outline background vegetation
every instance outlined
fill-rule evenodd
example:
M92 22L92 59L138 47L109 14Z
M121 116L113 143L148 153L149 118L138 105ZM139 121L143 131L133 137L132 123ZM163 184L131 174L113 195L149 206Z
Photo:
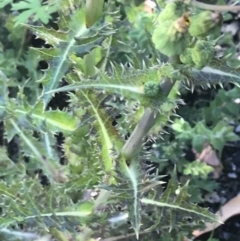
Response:
M218 217L214 214L220 207L209 210L208 196L219 190L225 167L221 162L226 152L226 147L238 146L239 104L239 94L238 49L230 33L221 34L222 23L233 19L229 11L223 11L221 21L216 20L213 26L208 21L204 29L208 33L203 37L175 33L172 44L166 46L161 41L169 41L168 34L162 34L160 39L154 40L154 33L163 33L157 17L166 6L166 1L157 1L156 6L150 1L103 1L55 0L44 1L36 0L1 0L0 5L0 80L1 84L0 95L1 138L0 147L0 239L5 240L73 241L116 240L194 240L194 232L204 227L206 223L217 222ZM185 62L180 55L185 52L184 43L188 37L192 40L186 44L192 47L199 41L206 41L215 47L211 58L200 56L201 64ZM184 6L190 13L190 27L196 14L201 14L203 9L191 1ZM169 11L165 17L170 24L181 17L182 13L174 19ZM222 201L223 205L237 194ZM212 4L228 4L221 0ZM182 48L182 53L175 53ZM209 241L217 240L210 237Z

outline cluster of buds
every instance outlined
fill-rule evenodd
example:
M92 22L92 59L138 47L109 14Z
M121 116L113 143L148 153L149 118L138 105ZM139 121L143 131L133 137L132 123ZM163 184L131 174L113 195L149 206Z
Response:
M199 13L192 16L191 19L191 24L189 30L190 35L199 39L203 39L207 37L211 32L218 31L220 32L221 27L223 18L222 17L221 13L217 12L205 11L203 11Z
M195 49L192 45L194 51L196 50L204 49L203 42L198 42L198 40L205 40L207 36L211 33L216 30L220 30L222 22L222 14L209 11L202 11L189 17L189 5L180 0L176 0L176 1L168 3L160 14L157 20L157 25L154 31L152 36L152 40L158 50L165 55L170 57L176 55L181 55L181 61L190 65L193 65L199 68L202 66L197 59L194 54L190 53L189 45L193 43L194 38L197 44ZM210 48L209 44L207 44L206 49ZM211 54L212 52L212 46L210 43L211 47ZM203 59L209 59L204 57L203 57ZM204 41L204 45L205 43L208 41ZM190 59L188 58L193 55Z
M152 40L158 50L162 53L168 56L172 56L181 54L187 47L189 42L189 38L188 29L190 21L189 22L189 17L186 10L186 5L181 2L172 2L168 4L160 14L157 20L157 26L152 35Z
M190 67L194 67L198 69L202 69L205 66L211 61L214 56L215 49L212 41L200 40L198 40L192 48L188 48L180 55L180 59L182 63L183 63L190 66Z

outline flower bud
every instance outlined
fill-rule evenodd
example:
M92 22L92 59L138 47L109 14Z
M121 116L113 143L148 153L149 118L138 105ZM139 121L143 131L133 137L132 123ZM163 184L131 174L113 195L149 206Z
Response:
M194 47L191 50L191 56L196 68L199 69L201 69L207 65L208 65L214 56L215 49L213 45L210 41L198 40Z
M170 56L179 55L187 48L189 41L188 26L189 28L189 19L187 14L184 14L183 16L174 21L167 21L160 23L154 31L153 33L152 40L158 50L165 55Z
M179 56L182 63L187 65L194 66L194 63L191 56L192 49L190 48L186 48L184 52Z
M187 5L180 1L174 1L176 2L171 2L167 4L160 14L157 20L159 24L160 23L170 20L172 21L176 20L182 16L187 10Z
M204 38L209 35L214 31L218 29L220 30L222 22L222 17L221 13L208 11L203 11L200 13L192 16L190 20L191 22L189 29L189 34L194 37L199 38Z
M153 97L158 95L160 90L159 85L160 84L153 81L148 81L148 82L144 84L144 91L145 95L150 96L148 97Z

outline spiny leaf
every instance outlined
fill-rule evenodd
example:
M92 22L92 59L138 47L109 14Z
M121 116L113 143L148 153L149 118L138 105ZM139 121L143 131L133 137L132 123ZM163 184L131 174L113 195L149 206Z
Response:
M64 191L64 187L55 185L52 187L47 189L42 187L37 179L33 179L25 178L23 181L9 185L3 182L0 182L0 188L1 200L0 207L3 208L3 212L0 218L0 227L3 228L21 222L25 223L29 225L29 227L36 225L36 223L45 223L45 225L50 225L56 222L60 224L62 223L63 227L67 228L67 223L64 224L65 217L68 223L78 223L79 218L83 218L88 216L92 213L92 209L93 205L89 205L88 203L76 204L78 205L73 204L70 198L66 195ZM28 207L26 207L26 200L28 204ZM60 201L57 199L61 197ZM38 201L41 200L41 203Z
M159 115L157 116L155 125L152 127L149 133L149 136L154 135L158 135L163 129L164 125L167 125L170 120L171 117L173 116L179 105L183 105L184 103L182 100L178 98L179 94L179 87L181 84L181 82L180 81L176 81L170 92L168 96L168 103L167 101L160 105L159 110Z
M224 61L216 59L213 59L209 65L200 70L193 69L192 72L188 73L188 75L187 73L189 81L191 87L192 84L192 87L197 86L201 86L204 88L209 88L209 87L218 85L223 86L224 84L231 83L235 84L236 86L240 86L240 82L239 71L228 67Z
M51 14L57 11L57 5L52 5L48 4L42 5L40 0L27 0L17 3L13 3L12 6L12 10L25 10L21 13L15 18L16 24L27 22L27 21L32 15L34 16L33 20L34 22L40 20L45 24L47 24L51 18Z
M106 119L102 119L100 114L99 111L99 106L96 105L95 97L93 97L94 93L91 94L82 92L80 93L83 95L90 105L91 112L96 118L97 125L94 126L97 127L97 128L100 134L100 139L99 143L101 143L102 147L102 160L104 161L105 171L107 172L111 170L113 166L111 155L111 152L113 148L113 144L111 139L111 135L108 130L109 130L110 126L107 126L106 123Z
M37 37L45 40L46 42L46 44L54 45L58 45L60 42L64 42L68 40L68 38L67 31L59 30L56 31L55 29L48 29L44 26L38 26L26 25L26 27L27 27L36 34Z
M156 96L152 97L147 96L144 92L144 84L150 81L156 82L158 85L161 80L159 78L159 66L155 66L151 68L146 68L139 70L131 69L127 69L122 66L119 68L113 66L111 74L104 74L100 70L95 80L81 80L77 77L68 82L73 83L67 86L62 87L46 92L46 94L53 94L59 92L87 89L92 89L92 88L104 90L109 93L118 94L128 99L134 99L139 101L143 107L147 107L154 108L158 110L160 105L169 99L160 93Z
M130 210L130 218L132 226L136 234L137 240L139 237L139 235L141 223L141 212L140 207L141 207L139 199L140 198L140 194L138 186L139 186L139 177L137 164L133 162L130 167L126 167L126 171L125 173L129 179L131 183L133 192L133 201Z
M26 168L24 164L22 163L14 163L8 156L7 151L5 147L1 147L0 150L0 175L1 179L3 176L5 181L7 180L10 182L15 182L19 177L19 180L23 180L21 179L25 176L26 170Z
M69 113L65 111L55 110L43 111L43 105L40 101L39 104L35 106L31 106L26 103L25 106L19 104L11 100L7 106L0 105L0 110L5 111L6 112L5 117L12 117L13 114L15 119L16 118L18 123L24 127L28 127L28 123L32 122L32 129L40 130L44 131L51 130L53 133L61 131L65 133L65 134L69 133L73 131L77 128L79 123L76 117L74 117Z
M100 106L101 102L101 98L100 94L97 98L96 93L95 93L91 91L78 91L77 94L78 98L85 102L88 106L88 108L87 109L92 119L92 117L96 120L93 122L93 126L99 135L96 138L96 142L97 142L101 149L101 159L103 163L104 167L106 173L109 174L112 172L114 166L113 157L113 152L115 148L119 151L119 148L121 148L121 142L117 133L108 117L105 112Z
M187 192L188 182L184 187L180 188L178 186L176 176L176 167L173 172L172 178L168 184L167 188L162 196L159 200L154 200L146 198L143 198L140 200L143 204L155 206L154 211L156 219L155 224L148 229L150 230L154 229L163 222L162 218L160 217L164 217L164 222L168 228L172 229L176 226L183 221L184 216L192 216L195 223L205 221L211 221L216 222L216 216L208 211L207 209L199 207L199 206L194 204L190 202L190 197Z
M48 49L33 49L39 53L41 58L46 60L49 64L49 68L46 75L40 80L43 84L43 100L45 108L49 102L51 98L50 92L57 87L69 68L73 63L71 57L72 53L77 56L82 57L88 53L96 47L101 45L103 41L108 35L113 33L110 31L109 33L109 24L104 24L99 27L94 26L89 29L86 27L85 20L85 11L84 7L81 7L72 14L68 22L68 26L70 30L66 31L64 24L64 29L55 30L51 29L47 29L43 27L38 27L27 25L25 25L39 37L42 38L52 45L52 48ZM62 22L65 18L61 20L59 27L62 27ZM93 36L98 38L92 38Z
M10 119L9 121L12 125L12 128L15 129L18 134L22 140L22 144L21 146L23 151L26 156L30 156L34 158L37 162L41 164L47 175L50 179L55 178L57 173L55 172L55 168L57 168L58 164L55 160L51 162L51 158L47 155L48 153L44 151L45 146L41 143L34 139L32 135L31 136L28 132L24 132L19 128L14 120ZM57 155L55 153L55 159Z

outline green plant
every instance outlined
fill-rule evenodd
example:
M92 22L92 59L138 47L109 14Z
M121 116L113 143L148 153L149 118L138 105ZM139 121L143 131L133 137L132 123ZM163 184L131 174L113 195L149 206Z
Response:
M24 80L24 84L20 84L12 72L5 65L0 73L1 88L0 112L4 128L4 137L8 143L19 137L18 156L15 164L6 154L6 146L2 147L0 193L1 221L0 228L6 229L16 225L16 229L33 230L41 235L50 234L57 240L94 240L99 237L103 240L140 237L144 240L162 237L166 240L179 240L186 236L191 236L192 229L202 227L205 221L215 221L216 217L206 209L201 208L192 202L188 194L188 182L183 186L178 185L176 167L171 173L171 179L164 191L164 183L158 173L150 174L151 169L146 161L151 159L152 152L147 149L150 140L158 139L178 107L182 102L178 93L185 87L190 88L229 83L239 84L238 72L227 66L225 62L212 57L207 70L197 70L180 62L178 57L189 45L194 46L198 42L188 34L188 17L185 13L176 20L168 16L167 24L162 25L172 27L161 44L156 37L145 39L151 46L148 51L154 56L150 59L142 50L129 52L134 43L133 38L126 36L126 26L132 26L131 20L121 20L120 7L124 12L125 6L113 1L99 1L97 9L95 0L87 0L86 3L81 1L62 1L55 27L39 26L28 23L21 26L47 42L51 46L38 48L32 47L29 53L34 53L47 62L48 68L38 82L40 87L35 83L36 79ZM221 150L223 143L214 144L214 138L220 131L226 140L236 139L229 127L225 127L223 121L219 123L205 138ZM56 93L65 93L68 97L68 104L62 109L51 109L51 101ZM46 23L49 18L41 18L31 5L31 12L23 11L21 19L35 12L35 19ZM189 135L195 132L201 136L206 129L202 122L194 130L187 125ZM56 137L60 132L64 137L61 152L56 148ZM158 59L162 56L154 47L154 43L160 52L170 57L168 64ZM194 1L183 6L191 10L198 4ZM18 89L11 95L11 78ZM114 51L118 52L124 63L119 64ZM38 176L48 178L43 186L39 181ZM89 192L97 188L97 197L93 198ZM154 31L162 33L161 22ZM165 46L169 38L172 43L171 48ZM26 86L30 82L30 89L30 95L26 91ZM194 143L197 148L201 147L202 141ZM23 10L24 1L16 5ZM61 164L61 154L67 163ZM215 78L213 72L219 74L220 78ZM182 132L180 138L187 139ZM61 79L66 82L61 86ZM56 10L51 8L49 14Z
M173 122L172 127L177 133L175 137L184 141L191 141L191 143L193 147L196 151L200 153L203 149L204 144L207 143L211 144L215 149L221 152L223 147L226 142L231 141L233 142L239 140L239 137L234 133L233 132L233 127L229 126L230 125L226 122L221 120L216 123L212 130L208 127L206 126L204 122L198 122L192 129L189 124L189 123L185 121L182 119L176 119L174 124Z
M11 4L12 8L10 9L13 11L17 11L19 12L18 16L15 16L14 21L15 21L15 25L19 25L19 24L28 22L30 18L33 22L40 21L45 24L47 24L51 18L51 14L57 12L61 5L62 1L58 1L52 0L54 1L48 1L48 3L42 3L42 1L38 0L32 0L20 1L16 3L15 3L11 0L1 0L0 3L0 8L2 8L8 5L9 4Z

